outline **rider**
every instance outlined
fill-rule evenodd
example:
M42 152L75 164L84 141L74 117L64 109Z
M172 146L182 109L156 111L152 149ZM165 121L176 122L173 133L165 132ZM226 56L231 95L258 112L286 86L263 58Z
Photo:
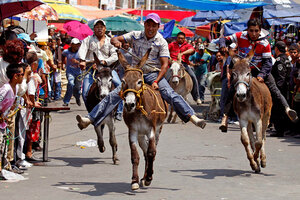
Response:
M227 46L232 43L236 43L238 47L238 54L241 56L246 57L250 51L250 50L254 48L255 52L251 62L251 70L252 76L257 78L258 81L262 83L265 82L269 89L273 98L277 100L284 107L285 111L288 116L292 121L296 121L298 119L296 111L292 110L289 106L286 100L277 87L271 72L272 67L271 48L265 34L261 30L261 22L256 18L252 18L247 23L247 31L238 32L230 36L224 38L220 38L219 41L222 45L225 41ZM220 128L222 132L227 132L228 113L231 107L234 94L234 86L232 83L230 89L224 110L224 114L222 120ZM233 63L231 63L229 68L233 68Z
M176 41L173 42L169 44L169 48L171 60L181 60L181 62L185 68L185 69L191 77L193 82L193 87L191 93L193 98L197 103L197 105L201 105L200 95L199 92L199 88L197 78L194 72L189 65L189 57L195 53L195 50L193 46L186 41L186 38L185 33L181 32L180 31L177 35Z
M145 83L151 85L153 89L158 89L165 100L171 105L182 120L186 122L190 121L199 127L204 128L205 124L204 120L199 119L195 114L194 110L189 106L187 102L170 87L164 76L168 67L169 52L167 43L158 31L160 22L160 18L156 13L151 13L147 15L144 25L144 31L135 31L113 38L110 42L115 46L120 48L124 42L128 42L132 44L134 56L132 62L134 66L140 61L134 57L136 56L141 58L147 51L150 47L152 49L148 58L147 63L150 63L154 67L160 68L160 72L153 72L151 68L147 69L146 65L143 67ZM107 95L86 117L82 117L78 114L76 118L80 129L86 128L91 123L96 126L100 124L103 119L108 115L121 100L119 93L121 89L121 85Z
M88 92L94 80L93 77L94 70L96 70L96 66L93 61L94 61L93 53L95 53L99 60L101 64L105 66L109 66L118 60L116 49L113 45L110 44L110 38L105 34L106 28L106 24L103 20L99 19L94 21L94 35L89 36L83 40L81 45L78 51L78 56L80 60L79 66L82 70L86 70L85 72L86 74L83 80L82 92L82 96L86 106L86 103ZM115 86L117 87L122 84L116 71L112 69L112 75L113 79L112 80ZM118 107L117 111L116 120L122 120L123 103L121 102Z

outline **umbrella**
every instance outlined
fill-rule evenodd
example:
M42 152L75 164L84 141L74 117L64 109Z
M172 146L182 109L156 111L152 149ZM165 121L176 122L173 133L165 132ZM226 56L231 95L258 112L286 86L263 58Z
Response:
M84 18L82 14L79 10L72 6L63 2L51 0L44 0L44 2L45 2L49 5L58 13L59 19L60 20L72 20L81 21L85 23L87 22L86 18Z
M29 11L34 8L44 3L40 0L22 0L24 1L16 0L1 0L0 3L0 18L1 20L21 13Z
M35 20L42 21L54 20L58 20L59 18L59 17L56 11L50 6L46 4L42 4L31 10L32 11L22 13L16 16L20 17Z
M193 16L191 17L187 17L182 20L177 24L184 27L196 27L204 25L209 23L210 22L206 20L201 22L199 21L192 21Z
M108 31L124 33L125 32L136 31L143 30L144 28L142 25L135 20L125 17L117 16L116 17L112 17L104 18L103 19L106 23L106 30ZM89 21L89 27L93 28L93 26L94 20Z
M82 40L88 36L91 35L93 35L93 31L91 30L87 24L84 24L78 21L70 21L66 23L65 23L63 27L67 32L70 36L74 37L80 40Z

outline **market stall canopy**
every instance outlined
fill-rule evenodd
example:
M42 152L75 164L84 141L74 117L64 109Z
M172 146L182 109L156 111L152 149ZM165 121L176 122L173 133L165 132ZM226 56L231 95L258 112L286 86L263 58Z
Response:
M179 28L181 32L185 33L186 37L190 37L188 38L194 37L195 34L190 30L184 27L177 27Z
M81 21L85 23L87 22L87 20L78 9L74 7L69 4L67 4L63 2L51 0L44 0L44 2L45 2L49 5L57 12L59 16L59 20L72 20Z
M0 3L0 19L2 20L9 17L25 12L29 11L38 6L44 3L43 1L39 0L25 0L21 1L17 0L1 0Z
M209 23L209 21L200 21L202 22L198 21L192 21L193 16L189 17L187 17L182 20L177 24L184 27L196 27L204 25Z
M189 11L171 10L143 10L143 15L146 16L150 13L155 13L159 15L161 19L162 18L169 19L173 19L177 21L180 21L187 17L193 16L197 13L195 12ZM141 15L141 10L136 10L128 12L127 13L135 15Z
M106 23L106 29L107 31L111 31L117 34L120 34L132 31L135 31L144 30L144 27L139 23L135 20L131 19L127 17L116 16L114 17L103 18L103 22L104 20ZM92 20L88 22L89 27L92 29L93 29L93 25L95 20Z
M195 10L209 10L213 11L218 10L233 10L251 8L267 5L267 3L258 1L260 2L242 3L237 3L220 1L206 0L184 0L186 1L180 0L165 0L167 3L183 8Z
M134 9L127 9L109 10L102 10L96 7L86 6L82 6L76 5L73 7L76 7L83 15L86 19L90 20L102 18L117 16L118 15L132 11L136 10Z
M192 16L192 21L215 21L220 19L221 18L223 20L236 20L240 18L238 14L236 14L236 12L228 10L224 10L222 11L201 11L197 12L195 16L193 18Z

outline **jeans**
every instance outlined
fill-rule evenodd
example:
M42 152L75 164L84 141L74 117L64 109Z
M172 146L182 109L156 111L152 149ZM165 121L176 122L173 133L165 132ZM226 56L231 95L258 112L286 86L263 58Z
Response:
M76 78L80 75L80 71L78 72L75 71L71 69L70 69L68 70L67 70L66 74L68 82L67 86L67 90L64 97L63 102L67 104L69 104L70 100L72 96L73 94L75 98L78 99L80 98L81 82L82 81L77 79L79 78Z
M199 86L199 95L201 100L204 101L204 95L206 82L207 74L202 74L198 76L197 75L197 79Z
M163 99L167 101L174 109L177 114L184 122L188 122L191 116L195 114L194 110L190 106L182 97L182 96L177 94L170 86L165 78L163 78L158 82L159 90ZM121 91L121 84L111 92L97 105L94 108L88 115L87 117L92 121L94 126L98 126L113 110L122 100L118 93ZM149 73L144 75L144 79L145 83L151 85L156 79L159 73Z
M186 72L191 76L193 83L193 87L191 93L192 96L194 100L195 101L200 98L199 89L197 78L194 72L191 67L187 66L189 65L185 63L182 63L185 68Z
M91 85L92 85L94 81L93 78L93 74L94 70L90 70L85 76L83 80L82 90L82 94L83 100L86 106L86 104L87 96ZM114 70L112 70L112 81L116 88L117 87L121 85L121 81L116 71ZM123 111L123 102L120 102L118 107L117 109L117 113L122 113ZM89 70L89 67L88 68Z
M50 76L50 82L51 88L51 92L49 92L49 97L55 99L53 100L58 100L60 98L61 94L61 82L55 82L54 77L55 76L54 73L51 73Z
M225 105L228 95L228 88L227 83L228 85L228 79L226 78L225 77L222 81L222 86L221 95L220 106L221 116L223 116Z

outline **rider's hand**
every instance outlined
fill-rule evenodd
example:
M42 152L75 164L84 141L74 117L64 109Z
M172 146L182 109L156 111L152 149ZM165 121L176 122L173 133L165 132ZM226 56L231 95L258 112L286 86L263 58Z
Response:
M119 49L122 48L122 43L120 41L116 40L117 41L113 40L112 45Z
M263 78L258 76L257 79L259 82L263 83L264 81L264 79Z
M155 91L156 90L159 88L157 81L155 81L152 83L152 87Z
M182 54L180 52L177 56L177 59L180 60L181 60Z
M82 69L80 70L85 70L86 66L86 62L85 61L81 61L79 64L79 67Z
M97 69L97 64L96 63L92 65L92 69L95 70Z

